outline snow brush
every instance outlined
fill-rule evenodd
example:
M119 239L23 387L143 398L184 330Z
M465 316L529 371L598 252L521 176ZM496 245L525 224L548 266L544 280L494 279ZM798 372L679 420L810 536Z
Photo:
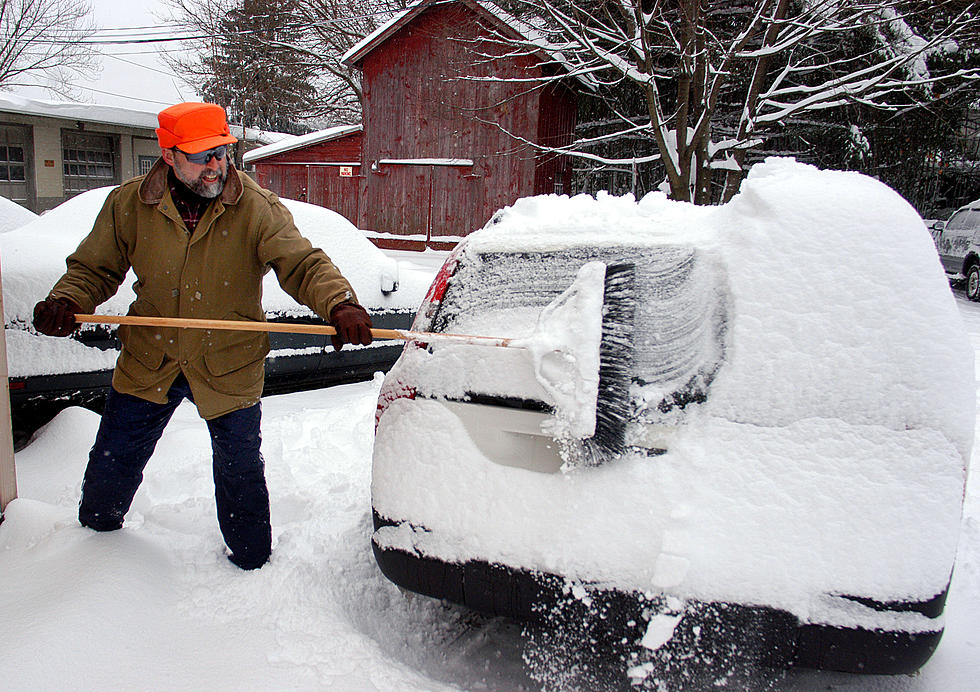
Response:
M559 439L583 440L608 452L623 449L632 361L631 343L635 305L635 267L631 264L607 266L601 262L589 262L581 267L571 285L559 296L543 308L531 336L515 338L391 329L370 329L373 338L412 341L429 344L451 343L525 349L531 353L536 380L554 399L555 417L546 431ZM326 335L336 335L336 329L329 325L291 324L267 322L189 318L76 314L75 319L79 324L100 324Z

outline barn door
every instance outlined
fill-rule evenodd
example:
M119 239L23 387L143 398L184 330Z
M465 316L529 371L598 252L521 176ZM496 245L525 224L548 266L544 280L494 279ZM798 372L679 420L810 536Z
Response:
M427 239L436 239L447 236L465 236L474 229L474 198L478 191L477 179L468 174L471 169L451 166L431 166L430 170L428 191L429 211L427 229Z
M469 175L471 167L412 163L388 164L370 173L361 198L363 228L405 236L414 236L427 240L447 236L462 236L473 230L474 204L482 188L476 177Z
M429 166L405 165L392 165L383 167L382 172L372 172L364 189L365 195L362 217L364 229L404 236L427 236L429 220Z
M309 203L328 208L342 215L357 226L358 220L360 179L359 178L360 166L308 166L308 179Z

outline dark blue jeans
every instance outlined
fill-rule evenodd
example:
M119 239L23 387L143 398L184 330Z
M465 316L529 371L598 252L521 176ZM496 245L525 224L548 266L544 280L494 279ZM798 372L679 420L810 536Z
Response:
M159 404L110 390L95 443L91 450L83 482L79 513L80 524L99 531L119 530L143 477L143 470L174 411L184 398L194 400L184 375L179 375L168 393L168 403ZM256 405L206 421L212 442L215 495L219 526L234 563L246 570L259 567L267 561L271 551L271 534L269 497L264 475L264 461L260 452L261 404Z

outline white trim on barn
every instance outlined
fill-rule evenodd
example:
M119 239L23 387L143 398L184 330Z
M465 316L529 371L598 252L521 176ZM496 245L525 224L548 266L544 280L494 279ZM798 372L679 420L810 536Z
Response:
M470 167L474 166L474 161L470 159L442 158L414 158L410 159L380 159L377 163L380 165L398 165L441 166L453 166Z
M359 124L339 126L302 135L290 137L274 143L254 149L244 154L243 161L247 164L252 164L267 157L308 146L338 139L363 130L363 126ZM343 165L360 165L358 164L339 164ZM297 162L290 162L297 166Z
M552 44L543 33L531 25L511 15L493 3L480 0L417 0L352 47L341 58L341 64L354 67L367 55L428 8L443 4L450 4L462 1L478 13L493 19L502 27L513 34L512 38L532 46L546 61L561 66L565 71L591 90L595 90L597 85L590 75L574 68L567 62L559 47Z
M310 161L262 161L263 165L278 166L298 166L321 167L361 167L361 162L332 162Z

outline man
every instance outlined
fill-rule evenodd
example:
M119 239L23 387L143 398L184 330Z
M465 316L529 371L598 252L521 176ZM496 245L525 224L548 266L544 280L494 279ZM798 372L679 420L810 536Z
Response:
M264 321L261 299L262 277L271 267L285 291L337 327L333 345L371 343L371 319L357 302L353 289L322 250L314 248L297 230L290 214L273 193L260 187L230 164L226 146L238 140L230 134L224 110L213 103L181 103L160 112L157 134L162 156L145 176L128 181L110 193L90 233L67 260L67 272L34 310L34 328L47 335L67 336L76 328L75 313L89 313L113 295L131 267L137 278L130 315ZM260 398L269 343L267 333L257 332L123 326L117 331L122 344L100 426L84 476L79 512L80 524L100 532L119 529L142 479L143 470L175 408L186 397L195 403L211 434L217 516L231 561L243 569L261 568L272 552L269 501L260 446Z

